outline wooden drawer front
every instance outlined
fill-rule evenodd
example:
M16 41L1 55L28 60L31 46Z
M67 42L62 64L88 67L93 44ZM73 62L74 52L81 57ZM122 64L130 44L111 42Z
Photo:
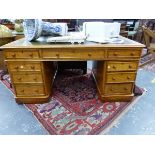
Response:
M8 66L11 71L41 71L41 64L38 62L34 63L30 62L31 63L27 62L8 62Z
M119 50L115 49L117 50L108 50L107 52L108 58L124 58L122 57L127 58L139 58L141 54L141 50L135 50L123 49L121 50L117 49Z
M126 72L121 72L117 73L108 73L107 76L107 83L114 83L129 82L134 82L136 77L136 73L132 72L124 73Z
M137 70L138 66L138 62L133 61L131 62L132 61L128 62L120 62L111 61L107 62L107 70L110 71L126 71L133 70Z
M29 49L31 50L25 50L17 51L19 50L15 51L6 51L6 54L5 55L7 59L23 59L21 58L28 59L35 58L39 58L38 50L33 50Z
M125 84L106 84L105 88L104 92L105 90L105 94L131 94L132 92L133 84L132 83L129 83Z
M49 59L47 58L56 59L82 59L82 60L89 59L87 60L91 59L89 60L93 59L97 59L99 60L105 58L105 50L90 50L92 49L88 50L75 50L77 49L72 50L62 49L64 50L58 49L54 50L43 50L42 53L42 58Z
M15 83L42 83L43 82L42 77L42 75L38 73L37 75L37 73L35 74L31 73L33 74L29 73L25 73L27 74L13 74L12 76L14 84Z
M42 85L30 85L26 84L28 85L16 85L14 86L17 94L17 96L34 96L41 95L45 95L45 93L44 86Z

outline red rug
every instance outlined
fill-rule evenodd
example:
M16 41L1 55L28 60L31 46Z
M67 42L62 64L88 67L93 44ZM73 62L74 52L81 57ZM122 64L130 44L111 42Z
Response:
M95 84L91 73L85 75L81 75L81 74L77 72L66 71L63 73L57 75L54 82L53 91L53 95L48 103L42 104L24 104L33 113L43 126L50 134L61 135L83 135L98 134L109 127L110 124L116 120L121 115L132 105L133 105L144 91L145 90L137 87L135 88L136 95L131 102L108 102L102 103L99 99L96 92L97 92ZM14 93L13 88L10 87L10 80L9 75L4 75L1 81Z

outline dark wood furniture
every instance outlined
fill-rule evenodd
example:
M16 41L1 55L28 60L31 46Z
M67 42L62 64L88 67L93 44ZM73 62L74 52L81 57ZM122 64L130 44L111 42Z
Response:
M131 100L134 95L133 92L139 61L141 54L142 49L144 45L122 37L124 40L124 44L100 44L89 42L82 44L46 44L43 40L40 42L29 42L24 39L21 39L8 44L1 47L5 54L5 59L9 72L15 92L15 96L16 102L21 103L42 103L47 102L50 97L52 93L52 84L56 73L54 68L53 61L82 61L93 60L93 73L99 95L103 101L127 101Z
M143 56L146 56L150 54L154 55L153 56L152 59L150 59L141 65L142 66L143 66L151 62L155 61L155 43L151 43L151 40L155 39L155 32L149 28L145 26L142 26L142 29L144 37L144 42L146 46L147 50L147 54Z

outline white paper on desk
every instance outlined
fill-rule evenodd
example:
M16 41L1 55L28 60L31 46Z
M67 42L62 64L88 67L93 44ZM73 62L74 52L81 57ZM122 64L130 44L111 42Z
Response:
M85 41L86 37L84 33L80 32L69 32L68 35L64 36L52 37L48 37L47 42L69 42L73 43L76 42L81 43Z
M120 44L124 43L124 40L119 38L111 38L103 40L103 38L95 37L90 37L86 40L89 41L90 41L98 43L106 44L107 43L116 44Z

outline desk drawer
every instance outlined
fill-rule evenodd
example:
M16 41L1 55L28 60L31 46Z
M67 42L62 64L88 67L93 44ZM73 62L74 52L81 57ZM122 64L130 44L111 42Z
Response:
M105 91L104 89L105 92L103 93L108 94L131 94L133 89L133 83L127 83L125 84L106 84L105 87Z
M34 73L36 74L32 73L18 74L14 74L13 72L12 76L13 80L13 83L42 83L43 82L42 75L38 73Z
M107 63L107 71L124 71L137 70L138 66L138 61L134 61L124 62L110 61L108 62Z
M62 49L64 50L60 49L54 49L56 50L51 49L53 50L42 50L42 58L49 59L47 58L54 59L81 59L83 60L88 59L88 60L91 59L89 60L93 59L97 59L99 60L105 58L105 50L96 50L94 49L90 50L92 49L88 50L78 49L79 50L75 49Z
M14 71L41 71L41 64L38 62L7 62L7 64L9 68L9 70Z
M109 50L108 49L107 54L108 58L139 58L141 55L141 50L136 50L122 49L121 50L119 49L111 50L113 49Z
M128 73L124 72L118 72L120 73L115 72L117 73L107 73L107 81L105 82L110 83L114 83L129 82L134 82L136 77L136 73L134 72L126 72Z
M14 51L16 50L12 51L6 51L5 54L6 58L9 59L23 59L21 58L28 59L35 58L39 58L39 55L38 50L34 50L36 49L32 50L31 49L27 50L26 49L24 50L20 50Z
M25 85L24 84L20 85L16 85L18 84L14 85L15 91L16 89L17 96L35 96L40 95L38 96L42 95L46 95L45 94L44 86L42 85L27 85L29 84Z

